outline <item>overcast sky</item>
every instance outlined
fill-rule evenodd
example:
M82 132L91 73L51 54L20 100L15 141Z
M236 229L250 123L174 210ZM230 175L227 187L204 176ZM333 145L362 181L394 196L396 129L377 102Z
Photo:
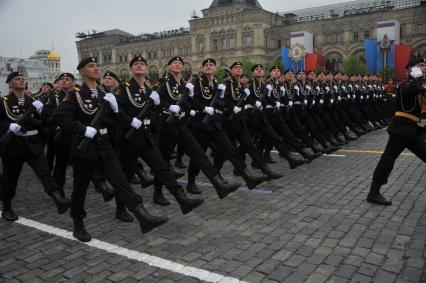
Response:
M188 21L193 10L199 11L210 6L213 0L126 0L115 1L107 0L0 0L0 56L9 57L19 57L21 52L26 59L39 49L52 49L52 42L55 48L62 58L62 71L74 71L77 61L77 54L75 33L92 29L99 31L117 28L135 34L175 29L184 26L189 26ZM296 9L349 1L347 0L258 0L264 9L274 12L282 12Z

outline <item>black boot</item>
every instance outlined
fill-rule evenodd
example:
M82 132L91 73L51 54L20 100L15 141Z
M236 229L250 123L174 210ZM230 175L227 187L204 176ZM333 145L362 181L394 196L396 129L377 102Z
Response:
M284 174L277 173L279 172L274 172L269 166L269 164L265 163L261 165L261 169L264 174L269 178L267 179L278 179L284 176L282 175Z
M309 160L309 162L323 155L322 154L321 152L314 152L312 149L308 148L302 148L300 152L305 159Z
M107 185L106 181L104 179L100 179L95 185L96 190L101 193L105 202L108 202L112 200L114 196L114 192L112 188L111 187Z
M347 141L353 141L357 139L357 135L353 132L351 130L347 130L344 134L345 137Z
M3 200L3 209L1 215L2 218L8 221L16 221L18 220L18 216L14 211L11 206L11 201L9 201Z
M264 155L263 155L265 162L273 164L277 162L271 157L270 151L265 151Z
M198 187L195 182L195 178L189 176L188 178L188 182L186 188L189 193L194 194L201 194L202 192Z
M199 198L192 199L188 198L185 192L182 188L183 187L179 187L171 191L171 194L172 192L175 198L178 203L183 214L187 214L188 213L197 207L201 205L204 201L203 199L199 199Z
M369 194L368 194L367 198L367 202L373 203L376 204L388 206L393 204L392 203L391 201L386 199L380 192L380 188L381 186L380 184L372 183Z
M137 174L135 173L133 173L130 178L129 182L132 184L139 184L140 182L140 180Z
M255 176L250 173L246 167L241 173L241 175L245 181L247 186L249 190L251 190L255 189L257 185L261 184L263 182L267 179L267 177L263 175L261 176Z
M146 172L142 166L139 166L137 163L136 167L135 172L139 178L142 189L150 186L154 184L154 177L146 173Z
M306 163L309 161L302 156L298 155L297 154L293 152L289 152L287 156L286 157L287 160L291 169L295 169L297 167Z
M86 230L84 224L83 219L81 219L73 218L74 225L73 232L73 236L82 242L90 242L91 240L91 236Z
M70 206L70 201L64 197L61 193L59 189L57 190L55 190L51 195L51 196L54 201L57 208L58 214L63 214L67 211Z
M313 151L316 153L321 153L325 152L325 148L319 143L318 142L314 142L312 146Z
M132 222L134 219L132 215L128 212L125 206L120 199L116 197L116 216L115 214L116 219L118 219L124 222Z
M181 157L177 157L179 158L176 158L175 162L175 166L178 168L183 169L187 168L187 167L183 162Z
M151 231L153 229L167 222L169 218L165 217L159 217L151 215L148 213L142 203L140 205L135 208L132 212L136 218L139 222L142 233L147 233Z
M237 190L240 186L240 184L230 184L224 183L220 176L218 175L217 175L210 180L216 190L217 193L220 199L222 199L226 197L229 194Z
M154 203L158 204L159 205L166 206L170 205L170 203L164 196L162 191L162 187L161 186L159 187L154 186L154 192L153 199Z

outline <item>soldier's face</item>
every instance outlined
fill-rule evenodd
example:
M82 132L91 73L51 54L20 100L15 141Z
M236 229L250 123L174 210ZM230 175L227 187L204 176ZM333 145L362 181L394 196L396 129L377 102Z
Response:
M74 88L75 84L75 83L71 78L67 77L64 77L61 79L62 83L62 88L66 89L70 89Z
M262 78L264 75L264 69L262 67L258 67L256 68L255 68L253 72L253 76L257 78Z
M104 80L103 82L106 87L110 88L113 87L111 88L116 88L118 85L119 84L113 77L109 76L105 76Z
M47 85L43 85L41 91L44 93L48 93L50 91L50 87Z
M25 90L26 86L26 81L25 77L21 76L16 76L18 77L13 78L9 83L10 88L18 90Z
M100 71L98 66L97 63L93 62L86 64L80 71L81 75L86 78L92 80L98 80L100 77Z
M281 71L278 69L273 69L270 74L273 78L279 78L281 75Z
M417 64L415 65L421 69L423 74L426 74L426 63L425 63L422 62Z
M131 68L131 73L134 75L147 75L148 71L146 64L142 61L137 61L135 62L134 62Z
M231 74L235 76L241 76L243 70L242 66L238 65L234 66L231 70Z
M169 66L169 70L173 73L181 73L183 69L183 65L181 61L176 60L172 62L171 63Z
M213 63L205 63L203 66L203 73L208 74L208 75L215 74L217 69L216 65Z

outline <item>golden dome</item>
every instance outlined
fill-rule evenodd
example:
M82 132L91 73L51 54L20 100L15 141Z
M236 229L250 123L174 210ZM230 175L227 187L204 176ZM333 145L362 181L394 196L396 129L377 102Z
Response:
M53 49L52 49L47 58L49 60L60 60L60 57L58 53Z

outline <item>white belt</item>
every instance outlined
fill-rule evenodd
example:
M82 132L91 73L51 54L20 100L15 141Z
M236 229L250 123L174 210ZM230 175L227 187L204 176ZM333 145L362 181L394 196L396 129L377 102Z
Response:
M219 114L223 114L223 111L216 109L215 108L215 113Z
M33 130L29 131L23 132L20 131L14 134L14 135L22 137L31 136L37 135L38 134L38 130Z
M292 104L294 105L302 105L302 102L298 101L297 101Z
M180 119L185 116L185 112L175 113L174 113L167 111L163 111L164 114L169 114L167 115L173 114L174 116L179 118Z
M264 108L268 109L272 109L276 107L271 105L266 105L267 106Z
M108 132L107 128L101 128L103 129L98 129L98 131L100 135L104 135L108 133Z
M249 104L246 104L245 107L245 109L252 109L255 107Z

